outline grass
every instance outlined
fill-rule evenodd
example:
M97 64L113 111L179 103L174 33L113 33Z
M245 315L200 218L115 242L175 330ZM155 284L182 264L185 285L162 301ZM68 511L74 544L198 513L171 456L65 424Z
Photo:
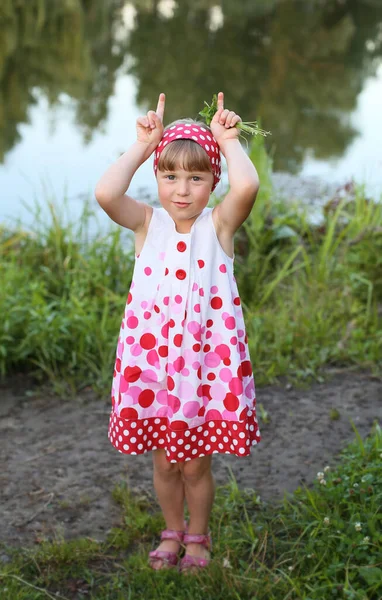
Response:
M361 188L352 187L343 198L336 198L323 209L321 224L311 224L308 210L276 198L271 183L271 159L265 152L262 139L259 135L251 144L251 156L260 174L261 188L254 210L236 237L236 277L243 303L257 384L271 383L283 375L300 382L319 378L325 365L360 366L378 373L382 362L382 334L381 319L382 289L382 203L367 199ZM118 333L133 269L134 257L131 241L116 226L105 233L100 230L90 237L99 209L94 200L93 206L85 205L82 217L74 222L65 212L65 204L49 203L50 219L41 219L41 204L30 208L35 214L33 231L0 229L1 265L0 314L5 315L0 324L0 373L4 376L16 371L33 372L37 378L50 381L58 393L67 395L89 385L102 394L109 392Z
M340 463L336 468L323 465L312 488L300 488L278 505L272 506L263 503L252 489L239 489L232 475L229 484L218 488L211 521L214 548L213 561L208 569L194 577L185 577L174 571L154 573L147 567L147 553L155 544L158 532L164 524L154 501L147 496L134 496L122 484L114 490L114 499L121 505L122 525L111 530L106 541L102 543L88 538L71 541L58 540L53 543L43 542L38 549L13 551L5 548L13 560L0 569L1 600L40 600L47 598L114 600L143 598L163 600L286 600L290 599L321 600L345 598L353 600L378 600L382 593L382 460L382 431L376 423L369 437L363 441L356 430L356 440L343 451Z

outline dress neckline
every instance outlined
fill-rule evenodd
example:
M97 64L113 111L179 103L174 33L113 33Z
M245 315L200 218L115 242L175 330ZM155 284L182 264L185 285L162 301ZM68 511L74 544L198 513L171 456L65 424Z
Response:
M168 212L163 209L166 213L171 221L173 226L174 233L179 236L185 236L187 237L191 235L195 226L195 225L206 213L206 212L211 209L209 207L205 207L200 214L196 219L192 225L190 231L186 233L182 233L177 231L175 222Z

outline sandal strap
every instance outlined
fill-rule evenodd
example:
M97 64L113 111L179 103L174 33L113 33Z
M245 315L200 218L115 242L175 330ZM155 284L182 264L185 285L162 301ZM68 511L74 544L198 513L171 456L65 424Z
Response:
M211 535L210 533L206 535L204 534L193 534L185 533L183 539L183 543L186 545L190 543L195 543L203 545L207 550L211 549L212 544Z
M184 531L181 531L166 529L161 532L161 541L166 540L173 540L182 543L184 538Z
M203 568L207 566L211 561L210 559L204 559L200 557L190 556L192 555L185 554L185 556L181 559L180 564L180 568L181 570L185 568L185 567L196 566L196 567Z

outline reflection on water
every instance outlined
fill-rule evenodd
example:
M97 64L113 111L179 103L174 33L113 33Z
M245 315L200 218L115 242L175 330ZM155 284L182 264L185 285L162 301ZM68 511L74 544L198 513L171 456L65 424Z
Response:
M274 135L266 142L273 145L275 169L297 173L306 154L322 160L342 155L358 132L349 119L366 78L374 74L381 59L382 47L382 3L372 0L227 0L219 3L215 0L137 0L131 3L120 0L2 0L0 11L0 163L21 139L20 125L28 122L31 109L42 93L52 108L69 99L84 141L89 143L105 122L118 77L128 73L134 77L136 102L144 110L155 105L159 90L169 94L166 122L182 116L196 116L203 105L219 89L225 90L228 103L246 120L259 119Z

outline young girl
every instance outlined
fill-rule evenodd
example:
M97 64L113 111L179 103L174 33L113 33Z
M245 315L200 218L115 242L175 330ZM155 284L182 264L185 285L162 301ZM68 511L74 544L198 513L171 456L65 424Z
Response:
M212 454L219 453L247 456L260 439L255 409L255 389L241 305L233 272L234 253L233 236L252 210L259 185L256 169L240 145L236 125L241 117L225 108L223 92L218 94L218 109L209 127L191 120L180 120L163 129L165 95L160 94L156 112L152 111L137 119L137 141L102 176L96 188L96 199L112 220L134 232L136 256L134 272L119 335L112 390L112 409L109 428L109 439L118 452L135 455L153 451L154 485L167 527L162 533L160 546L150 554L149 563L155 570L177 565L181 546L186 546L186 552L179 565L182 572L205 567L210 560L211 540L208 524L214 497L214 482L211 471ZM125 195L136 169L153 154L161 208L154 208ZM226 158L230 188L223 201L212 209L207 207L210 196L220 178L220 150ZM186 499L189 512L189 524L184 523L184 503Z

